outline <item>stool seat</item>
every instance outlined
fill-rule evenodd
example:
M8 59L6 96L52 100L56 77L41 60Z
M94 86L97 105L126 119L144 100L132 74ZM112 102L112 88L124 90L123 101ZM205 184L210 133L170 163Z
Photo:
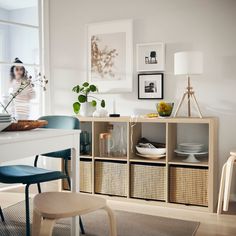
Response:
M52 192L46 192L37 195L34 199L34 209L40 213L44 217L50 219L57 219L71 217L86 214L93 211L106 207L106 200L100 197L83 195L78 193Z
M231 156L236 156L236 150L232 151L230 153Z
M33 203L34 210L33 211L33 236L52 236L53 228L55 223L57 219L77 216L89 213L97 210L102 209L106 211L108 215L110 232L110 236L117 236L116 222L115 217L111 209L106 205L106 200L100 197L84 195L79 193L52 192L51 192L42 193L35 196Z

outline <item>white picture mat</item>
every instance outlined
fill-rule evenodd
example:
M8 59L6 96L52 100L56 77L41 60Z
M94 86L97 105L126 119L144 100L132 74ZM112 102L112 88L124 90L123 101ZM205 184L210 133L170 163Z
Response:
M105 22L94 23L88 25L87 29L88 55L88 82L92 82L98 86L100 93L115 93L128 92L132 92L133 88L133 21L129 19L130 20L124 20ZM125 60L125 74L123 75L121 80L112 80L92 81L91 78L91 38L93 35L110 34L114 34L117 33L125 33L125 55L126 53Z
M139 72L158 71L164 71L165 69L165 44L161 42L158 42L154 43L147 43L137 44L136 46L137 56L136 60L137 66L137 71ZM152 51L156 51L157 53L157 59L158 63L156 64L145 64L145 58L146 56L150 56L150 52Z
M162 98L163 96L163 90L162 92L163 86L163 78L161 74L156 74L150 75L146 74L148 75L139 75L139 98L144 99L155 99ZM145 92L145 86L148 85L144 82L151 83L149 82L153 82L156 89L156 91L151 93L149 92Z

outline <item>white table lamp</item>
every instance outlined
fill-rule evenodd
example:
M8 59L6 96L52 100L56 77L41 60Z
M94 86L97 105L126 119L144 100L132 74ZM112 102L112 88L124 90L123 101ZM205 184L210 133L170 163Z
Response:
M174 69L175 75L186 75L188 79L188 85L185 92L182 97L177 107L174 117L176 117L185 99L187 98L188 104L188 117L191 117L191 98L195 105L198 112L200 118L202 118L202 114L201 112L195 96L193 88L191 86L190 81L190 77L191 75L195 75L202 74L203 72L203 56L202 52L194 51L190 51L186 52L181 52L175 53L174 58Z

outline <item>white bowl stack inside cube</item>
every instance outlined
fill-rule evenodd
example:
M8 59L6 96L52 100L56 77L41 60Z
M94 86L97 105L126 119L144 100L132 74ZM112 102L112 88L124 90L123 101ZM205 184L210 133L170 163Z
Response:
M9 126L12 122L12 120L11 115L2 113L0 113L0 132Z

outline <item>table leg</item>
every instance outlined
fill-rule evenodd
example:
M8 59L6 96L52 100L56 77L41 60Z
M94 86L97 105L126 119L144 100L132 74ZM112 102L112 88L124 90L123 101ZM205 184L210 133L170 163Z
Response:
M72 192L79 192L80 184L80 160L79 155L80 138L79 134L75 135L74 136L74 140L73 147L71 151L71 163L72 163L71 168L71 172L72 180L71 187ZM73 217L72 219L71 236L79 236L80 234L79 219L78 215L77 217Z

